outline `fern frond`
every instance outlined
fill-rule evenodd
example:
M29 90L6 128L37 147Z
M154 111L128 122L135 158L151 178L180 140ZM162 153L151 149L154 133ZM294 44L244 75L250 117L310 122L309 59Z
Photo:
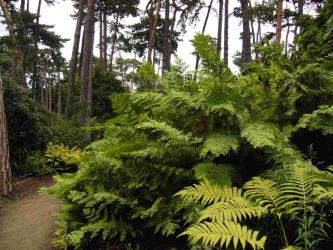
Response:
M235 250L239 244L239 242L244 250L247 243L251 245L253 249L263 249L265 244L266 236L264 236L259 239L258 236L259 232L247 228L247 227L231 221L226 221L222 223L210 222L205 222L193 225L184 231L181 235L185 235L189 236L190 241L192 245L193 245L199 241L201 241L203 246L208 246L212 247L217 246L222 247L225 245L226 249L230 244L232 240Z
M205 157L210 154L211 155L215 158L221 155L226 155L228 154L230 150L236 151L238 149L239 143L238 138L232 135L223 134L219 133L212 133L207 136L204 142L200 156Z
M242 129L241 136L247 140L254 148L261 148L267 146L274 148L275 146L275 132L276 128L272 125L271 124L257 123L249 123Z
M242 190L235 187L221 186L211 184L207 182L202 182L199 184L195 184L192 186L187 187L180 191L174 195L179 196L185 200L191 202L196 202L201 201L202 204L205 205L221 201L225 201L234 199L238 197L242 197Z
M288 246L282 249L280 250L301 250L303 249L295 246Z
M267 209L260 206L257 206L245 198L240 197L227 201L214 203L202 211L199 218L199 221L202 221L206 219L210 219L214 222L231 221L237 222L247 218L251 219L255 217L260 217L267 213Z
M245 192L245 196L257 203L261 206L276 214L280 216L282 212L281 207L282 203L281 205L280 197L281 195L275 181L267 179L264 179L260 177L256 177L244 184Z

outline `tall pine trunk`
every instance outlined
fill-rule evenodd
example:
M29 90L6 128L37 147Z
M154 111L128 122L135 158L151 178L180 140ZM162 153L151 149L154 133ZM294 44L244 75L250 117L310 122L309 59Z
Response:
M204 23L201 34L204 34L206 29L207 23L210 15L211 9L213 2L213 0L211 0L209 5L207 11ZM194 78L196 79L196 71L198 70L200 57L199 54L196 54L196 59L195 70L195 74Z
M104 6L103 11L103 53L104 63L103 61L104 68L107 68L107 37L107 27L108 29L107 15L106 6Z
M5 1L4 0L0 0L0 4L3 14L5 18L6 22L9 32L10 38L14 47L13 49L14 59L14 69L17 73L19 79L24 86L25 84L25 79L23 65L23 58L22 53L18 44L16 34L15 34L13 21L7 5Z
M276 39L275 41L277 45L280 45L281 41L282 25L283 7L283 0L278 0L277 5L277 9L276 26Z
M36 99L36 95L37 81L37 62L36 57L33 61L33 68L32 85L32 95L34 100ZM37 9L36 22L36 26L40 25L39 24L40 16L41 6L42 0L39 0ZM34 46L35 51L38 51L38 45L37 38L33 38L35 39ZM42 86L41 87L42 89Z
M242 17L243 30L242 35L242 51L241 58L242 64L247 64L251 59L251 40L250 23L250 19L247 12L248 8L248 0L240 0L241 5Z
M229 35L229 0L225 0L225 17L224 34L224 63L227 67L228 65L228 59L229 53L228 55L229 49L228 39Z
M4 104L4 100L3 85L1 77L0 80L0 196L6 196L10 195L13 191L13 186L11 178L11 170L9 152L9 146L7 129L6 120L5 108Z
M92 74L92 62L94 41L95 11L95 6L96 0L88 0L87 7L87 13L85 25L84 29L85 29L84 39L83 58L81 76L81 86L80 101L80 105L79 116L78 121L80 125L89 125L90 121L91 111L92 80L91 82Z
M60 76L60 68L58 68L57 77L58 92L57 105L57 113L60 115L62 115L62 86Z
M222 30L223 14L223 0L219 0L219 12L218 23L218 27L217 44L217 52L220 58L221 55L222 43Z
M116 17L114 29L112 37L111 51L110 56L110 70L114 69L113 68L113 64L115 51L115 46L118 38L117 37L118 28L119 22L119 11L116 15Z
M150 64L154 63L153 62L152 54L154 47L155 49L156 34L159 17L160 10L161 6L161 0L157 0L156 11L153 22L152 26L150 27L148 47L148 51L147 62Z
M301 19L304 13L304 1L306 0L298 0L298 14ZM304 28L301 24L300 26L300 33L302 33L304 29Z
M170 24L170 15L169 17L170 11L170 0L166 0L165 3L165 16L164 29L163 48L163 62L162 71L169 70L170 70L171 52L171 43Z
M71 119L73 114L74 91L75 80L76 72L77 74L78 53L79 48L81 31L83 15L84 4L85 0L80 0L76 25L73 45L71 58L70 62L70 66L68 79L68 90L67 94L65 111L65 115L67 119Z
M103 31L104 31L103 26L103 19L102 4L100 4L99 15L99 57L100 65L103 66L104 66L104 52Z

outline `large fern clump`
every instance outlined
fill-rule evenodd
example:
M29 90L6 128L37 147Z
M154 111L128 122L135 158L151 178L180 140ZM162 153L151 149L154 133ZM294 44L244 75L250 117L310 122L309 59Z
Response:
M300 227L299 234L292 237L299 244L310 237L307 233L318 225L324 227L325 220L315 215L316 223L308 215L308 209L317 208L323 199L329 203L331 192L329 181L330 172L321 172L307 162L301 150L292 142L294 134L302 129L319 130L330 133L324 117L331 110L325 106L315 107L306 115L304 110L299 110L297 106L305 94L295 72L273 60L268 59L269 47L265 53L266 62L249 67L247 74L236 78L216 55L213 39L199 35L192 41L202 59L202 67L195 80L184 80L184 72L171 71L161 78L155 91L113 95L111 99L117 116L103 124L104 137L86 148L80 160L75 162L79 167L76 173L56 176L56 185L43 191L61 199L64 204L59 220L56 243L61 246L69 245L78 249L90 249L115 246L144 249L188 249L185 237L176 237L180 234L190 236L191 244L201 244L208 247L270 249L267 245L275 245L261 231L257 221L264 219L280 228L280 224L272 223L277 218L286 215L295 220L300 219L295 225ZM268 177L258 177L246 182L252 177L270 169L284 170L273 178L275 172L267 173ZM309 182L309 186L302 186L303 181ZM315 172L320 182L313 178ZM196 223L186 229L189 223ZM306 194L306 200L301 198Z

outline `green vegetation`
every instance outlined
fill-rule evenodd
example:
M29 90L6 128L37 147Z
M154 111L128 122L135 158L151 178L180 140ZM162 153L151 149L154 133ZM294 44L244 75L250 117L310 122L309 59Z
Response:
M43 37L23 32L30 29L21 27L14 18L14 27L23 29L5 39L0 71L5 83L5 101L12 169L15 176L30 173L37 175L47 171L55 172L53 186L41 189L42 193L57 197L63 205L57 216L57 229L53 243L60 249L138 249L151 250L178 249L216 249L329 250L332 243L333 159L333 33L332 29L333 1L297 1L297 7L281 9L285 1L254 2L241 0L233 14L243 20L242 51L234 60L241 70L236 75L228 66L228 39L224 41L224 58L220 56L222 39L220 32L217 39L205 34L197 34L191 41L200 64L194 72L178 57L171 65L170 56L176 52L180 33L176 28L179 23L183 32L187 21L196 20L206 1L186 1L178 7L178 1L158 0L148 2L144 18L134 25L126 26L123 18L138 15L140 1L124 1L116 5L113 1L75 1L78 10L73 52L69 69L59 53L63 39L49 31L49 26L40 26ZM50 47L47 56L35 46L38 52L22 54L25 67L10 68L10 53L21 48L26 38L33 45L36 41ZM96 16L100 22L99 58L93 57L94 42L92 40ZM223 7L228 17L228 1L219 1L219 24L221 29ZM261 34L261 25L274 24L275 33ZM31 86L26 86L20 75L10 71L25 73L32 77ZM83 16L85 20L80 56L75 41L79 43ZM304 14L304 4L316 11L316 15ZM292 44L287 40L291 29L295 29ZM11 13L14 17L20 13L12 5ZM135 58L124 58L125 52L132 52ZM29 65L30 56L38 56L38 60ZM173 19L169 17L170 5L176 14ZM287 32L283 45L281 29ZM20 44L10 43L8 39L20 40ZM147 52L147 62L139 59ZM34 15L26 15L33 24ZM116 50L124 53L116 59ZM207 20L211 9L212 1L208 7ZM161 7L166 15L160 18ZM107 37L108 26L113 33ZM113 18L110 26L108 15ZM160 73L161 53L163 60ZM108 47L112 52L108 58Z

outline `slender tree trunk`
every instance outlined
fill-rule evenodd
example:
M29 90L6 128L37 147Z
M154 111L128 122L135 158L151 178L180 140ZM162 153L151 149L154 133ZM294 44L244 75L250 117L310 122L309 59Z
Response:
M218 23L218 27L217 44L217 52L220 58L221 55L222 43L222 30L223 14L223 0L219 0L219 12Z
M48 98L48 108L51 112L52 110L52 78L50 73L49 72L48 87L48 93L47 93L49 97Z
M228 59L229 53L228 55L229 47L228 43L229 31L229 0L225 0L225 17L224 34L224 63L227 67L228 65Z
M57 108L57 113L60 115L62 115L62 86L60 76L60 68L58 68L57 76L58 90Z
M162 71L169 70L170 70L171 50L171 43L170 24L170 18L169 14L170 10L170 0L166 0L165 3L165 17L164 30L163 49L163 62Z
M107 68L107 25L108 27L107 16L106 8L104 5L103 14L103 44L104 61L103 63L105 68Z
M281 41L282 25L283 7L283 0L278 0L277 5L277 9L276 26L276 39L275 41L277 45L280 45Z
M4 100L3 85L1 77L0 79L0 196L7 196L11 194L14 190L12 182L12 178L10 162L9 149L8 135L7 131L6 116L5 111Z
M156 12L155 15L153 24L151 28L150 33L148 47L148 51L147 62L151 64L153 63L152 54L153 49L155 48L156 34L159 17L160 10L161 6L161 0L157 0Z
M102 7L100 7L99 14L99 57L100 65L103 66L104 64L104 51L103 32L103 18Z
M117 41L117 36L119 21L119 13L117 13L116 16L114 31L112 37L111 53L110 56L110 68L111 72L113 68L113 63L115 51L115 45Z
M49 89L47 78L47 73L46 64L44 64L43 75L43 84L45 88L43 88L42 95L43 93L42 100L44 99L43 105L48 109L49 98L48 93L48 87Z
M251 61L251 42L250 23L250 19L247 12L248 6L248 0L240 0L241 5L242 17L243 28L242 37L242 57L241 55L242 63L245 64Z
M69 76L67 97L66 100L65 115L67 119L71 119L73 114L74 91L75 82L75 78L77 70L78 56L78 52L79 48L81 31L83 15L84 4L85 0L80 0L79 5L78 14L75 31L71 58L70 63Z
M36 99L36 95L37 73L37 62L36 57L33 61L33 68L32 85L32 95L34 100ZM36 26L40 25L39 24L40 16L41 6L42 0L39 0L37 10L36 22ZM37 38L33 38L35 39L34 46L35 51L39 50L38 49L38 43Z
M25 9L25 0L21 0L20 7L20 12L23 12Z
M209 5L207 11L204 23L201 34L204 34L206 29L207 24L210 14L211 9L213 2L213 0L211 0ZM196 75L197 69L198 71L200 57L198 53L196 55L195 73L194 79L195 78L196 80Z
M30 0L27 0L27 4L26 11L29 12L30 10Z
M96 0L88 0L87 7L88 5L86 20L84 30L85 28L83 59L81 75L81 84L80 105L79 118L78 120L80 125L89 125L91 112L91 102L92 80L91 82L92 76L92 61L94 42L94 31L95 21L94 19L95 11L94 11Z
M287 57L288 53L288 43L290 30L289 17L287 20L287 29L285 41L285 54Z
M20 80L23 85L25 85L25 79L23 65L23 58L22 53L17 42L17 38L14 29L13 21L7 5L5 1L4 0L0 0L0 4L3 14L5 18L9 33L11 39L14 47L13 51L14 57L14 68L17 73Z
M306 0L298 0L298 11L299 17L302 17L304 13L304 1ZM302 33L304 29L305 28L301 25L299 26L300 28L300 33Z
M83 31L81 43L80 55L79 60L79 67L78 72L81 73L82 71L83 56L84 52L84 43L85 31L83 28Z

